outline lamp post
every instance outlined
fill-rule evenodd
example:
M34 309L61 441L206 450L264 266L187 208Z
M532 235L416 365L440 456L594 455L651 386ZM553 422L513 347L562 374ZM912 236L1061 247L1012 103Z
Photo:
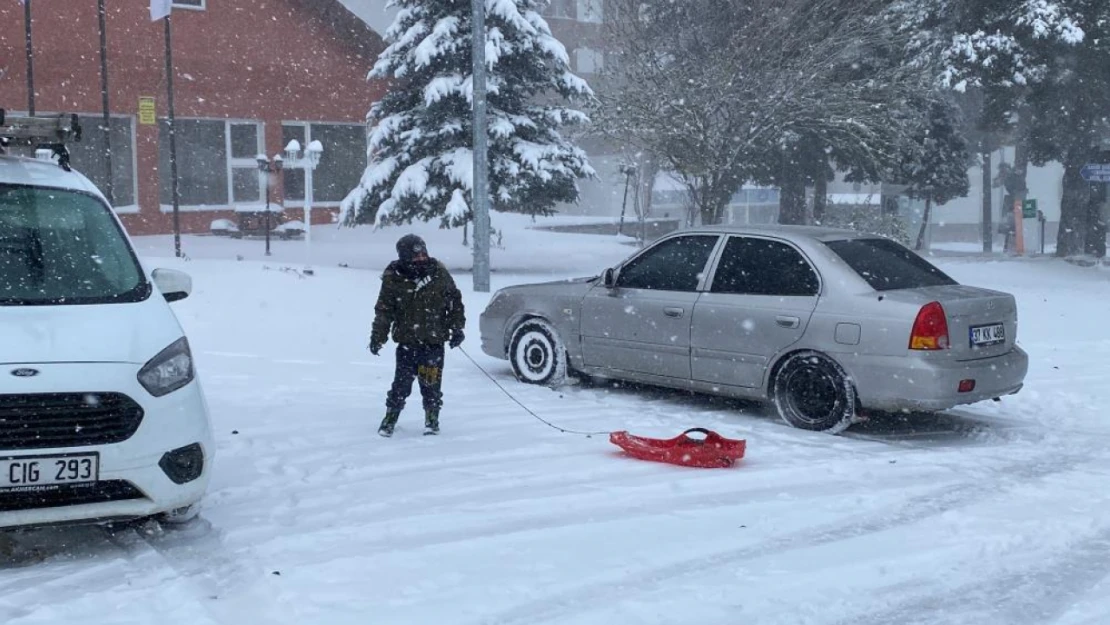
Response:
M264 178L265 184L265 196L266 200L265 209L265 255L270 257L271 253L270 245L271 239L271 216L270 203L272 182L275 175L283 169L283 160L281 155L276 155L269 161L265 155L260 154L255 157L259 167L260 175Z
M313 275L311 267L311 207L313 199L313 182L312 173L320 163L323 152L323 145L319 140L313 140L303 151L300 142L295 139L289 142L285 148L285 167L305 170L304 210L305 218L306 261L305 274Z

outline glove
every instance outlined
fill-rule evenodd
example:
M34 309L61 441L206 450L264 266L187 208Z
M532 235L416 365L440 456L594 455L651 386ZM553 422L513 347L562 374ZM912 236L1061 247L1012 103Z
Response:
M460 346L463 342L465 338L464 333L462 329L453 329L450 334L449 344L451 348L456 348Z
M371 353L376 356L378 355L383 346L381 343L371 342L368 348Z

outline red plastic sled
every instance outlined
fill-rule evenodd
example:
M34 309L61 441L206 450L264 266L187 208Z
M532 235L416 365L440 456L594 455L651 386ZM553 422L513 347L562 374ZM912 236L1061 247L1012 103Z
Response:
M644 460L662 462L683 466L705 468L729 468L745 455L746 441L742 439L729 439L721 436L715 432L701 428L692 428L671 439L656 439L632 435L625 431L614 432L610 434L610 442L620 447L630 456ZM687 435L695 432L705 434L705 439L695 439Z

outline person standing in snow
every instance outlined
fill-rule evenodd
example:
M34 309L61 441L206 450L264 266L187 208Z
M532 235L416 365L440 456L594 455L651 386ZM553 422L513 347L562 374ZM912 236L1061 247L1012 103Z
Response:
M456 349L464 339L465 314L460 292L444 264L428 255L425 242L418 235L410 234L399 239L396 245L398 260L391 262L382 275L382 285L376 305L369 347L370 352L376 356L390 337L397 343L395 377L386 399L386 414L380 425L379 434L385 437L391 436L412 389L413 379L419 380L425 415L425 435L439 434L439 414L443 403L441 386L446 344Z

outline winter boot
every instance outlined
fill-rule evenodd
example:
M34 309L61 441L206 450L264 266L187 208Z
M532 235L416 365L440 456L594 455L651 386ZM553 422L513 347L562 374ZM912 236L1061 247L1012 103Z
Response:
M382 421L378 431L379 435L386 437L391 437L400 415L400 413L395 411L388 411Z
M439 432L439 416L437 412L426 412L424 435L437 435Z

